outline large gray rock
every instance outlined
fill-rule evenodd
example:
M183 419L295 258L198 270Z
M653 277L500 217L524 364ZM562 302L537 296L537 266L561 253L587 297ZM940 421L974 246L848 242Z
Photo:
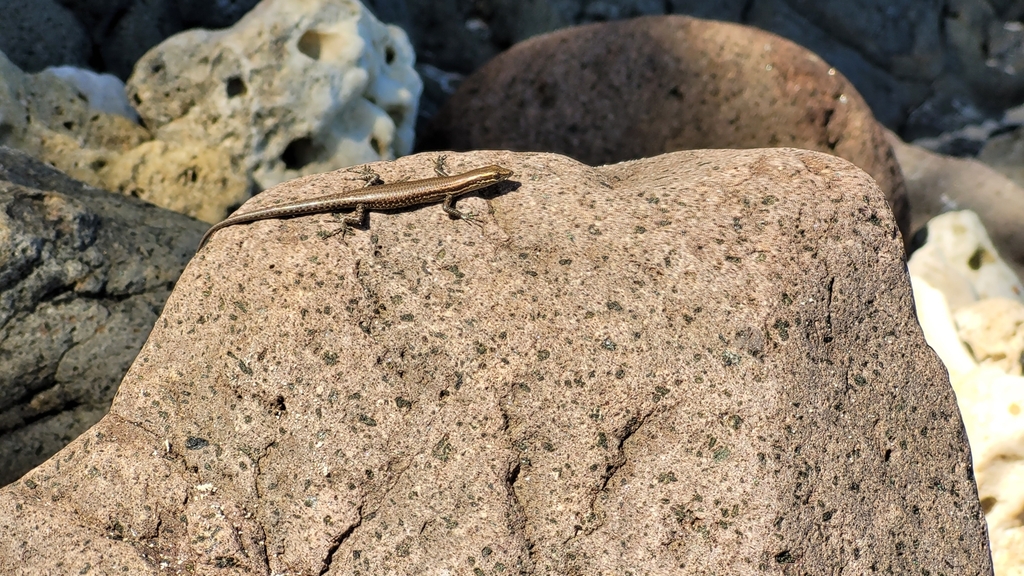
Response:
M459 205L480 215L480 228L447 218L438 206L370 216L368 229L324 240L316 233L337 227L326 214L232 227L220 231L186 269L105 419L18 483L0 490L0 572L29 564L39 572L386 574L451 573L622 574L791 573L991 574L988 545L962 424L946 374L915 321L897 229L878 186L864 173L836 157L793 149L684 152L594 169L552 154L477 153L452 157L453 171L496 162L516 170L514 181ZM258 197L254 206L352 186L356 175L336 172L293 180ZM415 156L376 166L387 181L430 174L429 158Z
M205 225L136 200L86 186L17 151L0 147L0 292L0 484L8 484L50 456L103 416L122 378L144 342L172 286L192 254Z
M855 41L840 38L823 24L834 21L825 14L826 21L822 21L822 11L828 9L829 3L820 3L805 11L797 10L786 0L755 0L742 22L785 37L816 53L830 65L835 67L854 85L870 107L875 117L885 125L896 127L905 123L908 113L932 95L929 79L921 79L922 73L930 73L932 78L938 76L936 65L942 50L924 51L908 42L910 32L920 32L924 37L923 45L933 44L938 31L929 26L931 20L912 22L893 17L894 22L882 22L886 28L904 28L899 42L887 35L877 43L867 42L878 30L866 35L858 28ZM916 57L924 61L922 68L911 70L909 75L894 73L891 66L902 58L911 58L902 52L916 50ZM868 51L883 52L877 57L869 57L859 50L864 43ZM835 8L842 10L859 8L856 2L847 2L845 6ZM872 14L875 24L879 24L883 10ZM917 4L916 11L927 9L922 2ZM838 35L850 36L853 32L846 30Z
M21 68L30 72L37 72L49 66L66 65L86 66L91 46L85 29L70 11L53 0L0 0L0 53L4 53Z
M1019 25L1024 9L1018 2L915 0L765 0L708 2L700 0L560 0L548 2L493 1L482 11L476 4L457 0L408 0L400 11L393 0L368 1L371 6L379 5L408 30L422 62L468 75L503 50L530 37L574 25L672 13L746 24L774 32L816 52L850 79L883 123L910 138L932 135L980 120L986 112L1017 103L1024 97L1024 28Z
M129 76L135 64L145 52L168 37L183 30L197 27L208 28L220 28L230 26L255 5L259 0L109 0L61 0L85 26L95 47L95 65L124 79Z

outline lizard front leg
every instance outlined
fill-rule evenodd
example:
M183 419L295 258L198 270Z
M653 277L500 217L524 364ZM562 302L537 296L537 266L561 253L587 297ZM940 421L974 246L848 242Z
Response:
M471 223L483 227L475 218L475 214L458 210L454 205L456 201L456 196L451 194L445 196L442 205L442 210L452 218L461 219Z
M318 234L323 240L334 236L340 233L343 239L347 233L350 226L354 226L361 225L365 218L366 205L362 204L358 204L352 212L343 214L339 213L331 213L335 220L340 222L341 226L333 231L323 231Z

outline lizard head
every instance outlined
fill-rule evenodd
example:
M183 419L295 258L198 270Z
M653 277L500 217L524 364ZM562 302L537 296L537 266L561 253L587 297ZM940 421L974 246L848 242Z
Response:
M473 182L472 190L478 190L486 187L506 180L513 176L514 172L507 168L496 165L492 165L478 168L466 173L461 176L472 178Z

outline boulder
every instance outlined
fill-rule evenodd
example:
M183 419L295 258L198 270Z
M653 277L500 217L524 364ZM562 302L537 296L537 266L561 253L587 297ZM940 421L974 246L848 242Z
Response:
M62 65L86 65L91 47L87 32L71 11L60 2L53 0L0 0L0 52L4 53L21 68L35 73L49 66Z
M151 133L123 114L101 111L119 105L109 101L110 85L103 95L80 86L81 77L64 80L68 70L49 70L34 74L24 74L0 53L0 144L24 151L84 183L142 199L156 205L211 222L219 220L248 196L251 186L248 176L231 162L230 156L219 147L205 145L194 140L171 143L155 141ZM105 80L120 82L108 76Z
M172 144L194 142L225 151L229 163L251 177L257 191L295 177L408 154L412 149L413 131L422 83L412 66L416 57L402 29L382 24L358 0L263 0L229 29L215 30L196 29L179 33L150 50L140 59L127 83L129 98L157 139Z
M913 285L916 312L928 343L936 352L946 367L959 404L970 443L980 500L990 532L993 562L996 574L1018 574L1024 566L1024 530L1020 522L1020 512L1024 503L1024 492L1021 488L1024 477L1024 379L1021 375L1021 364L1024 359L1024 303L1019 280L1005 273L1006 267L991 245L976 215L967 210L939 215L928 224L928 242L911 256L908 265ZM972 267L965 259L979 264Z
M97 422L106 412L120 382L142 346L178 276L191 257L205 225L138 200L89 187L20 152L0 146L0 304L0 485L12 482Z
M883 130L853 86L836 70L813 53L779 36L741 25L676 16L660 16L574 27L529 39L512 47L467 78L433 121L419 147L424 150L514 149L558 152L592 165L653 156L678 149L792 147L821 151L843 157L865 170L879 183L905 236L909 238L909 216L902 174Z
M899 161L907 186L911 215L911 228L918 234L932 218L951 210L969 210L975 213L983 224L986 236L1018 276L1024 275L1024 214L1024 188L987 165L974 159L958 158L935 153L916 145L906 143L888 131L887 136ZM923 243L926 238L920 238L914 245Z
M943 291L951 311L955 312L980 300L991 298L1006 298L1024 302L1024 285L1002 258L990 239L978 215L968 209L943 213L930 220L920 237L927 239L923 245L914 252L908 265L912 274Z
M482 152L449 157L452 172L497 162L516 171L513 180L459 201L459 208L477 213L480 227L449 219L438 206L370 216L367 226L344 237L318 234L337 226L327 215L257 222L221 229L187 267L104 420L21 480L0 490L0 572L28 565L41 572L386 574L391 573L869 573L992 574L987 538L962 423L944 370L916 324L897 226L876 183L852 164L829 155L794 149L685 151L595 169L554 154ZM289 181L251 201L254 207L350 186L357 175L341 171ZM430 159L414 156L374 166L386 181L430 175Z

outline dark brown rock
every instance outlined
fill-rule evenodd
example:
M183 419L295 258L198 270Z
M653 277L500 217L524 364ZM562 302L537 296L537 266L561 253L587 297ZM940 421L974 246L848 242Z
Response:
M859 94L843 76L811 52L783 38L745 26L678 16L663 16L575 27L534 38L511 47L468 78L442 109L419 145L426 150L512 149L560 152L593 166L684 149L791 147L822 151L846 158L869 173L881 185L903 234L909 233L905 188L899 168L883 132Z
M135 199L86 186L23 153L0 146L0 304L0 486L13 481L43 461L101 418L107 409L118 385L146 338L180 272L190 258L206 225Z
M367 229L324 240L317 233L337 227L328 215L258 223L221 230L187 268L104 420L21 481L0 490L0 573L31 563L38 572L142 573L452 574L789 573L992 574L987 540L961 420L945 371L915 321L897 229L875 182L843 159L795 149L683 152L593 169L556 155L494 152L452 156L452 171L497 162L516 170L514 182L458 205L479 215L481 228L448 219L437 206L370 216ZM356 175L341 171L293 180L257 197L254 206L352 185ZM415 156L376 166L387 181L429 174L429 158Z

